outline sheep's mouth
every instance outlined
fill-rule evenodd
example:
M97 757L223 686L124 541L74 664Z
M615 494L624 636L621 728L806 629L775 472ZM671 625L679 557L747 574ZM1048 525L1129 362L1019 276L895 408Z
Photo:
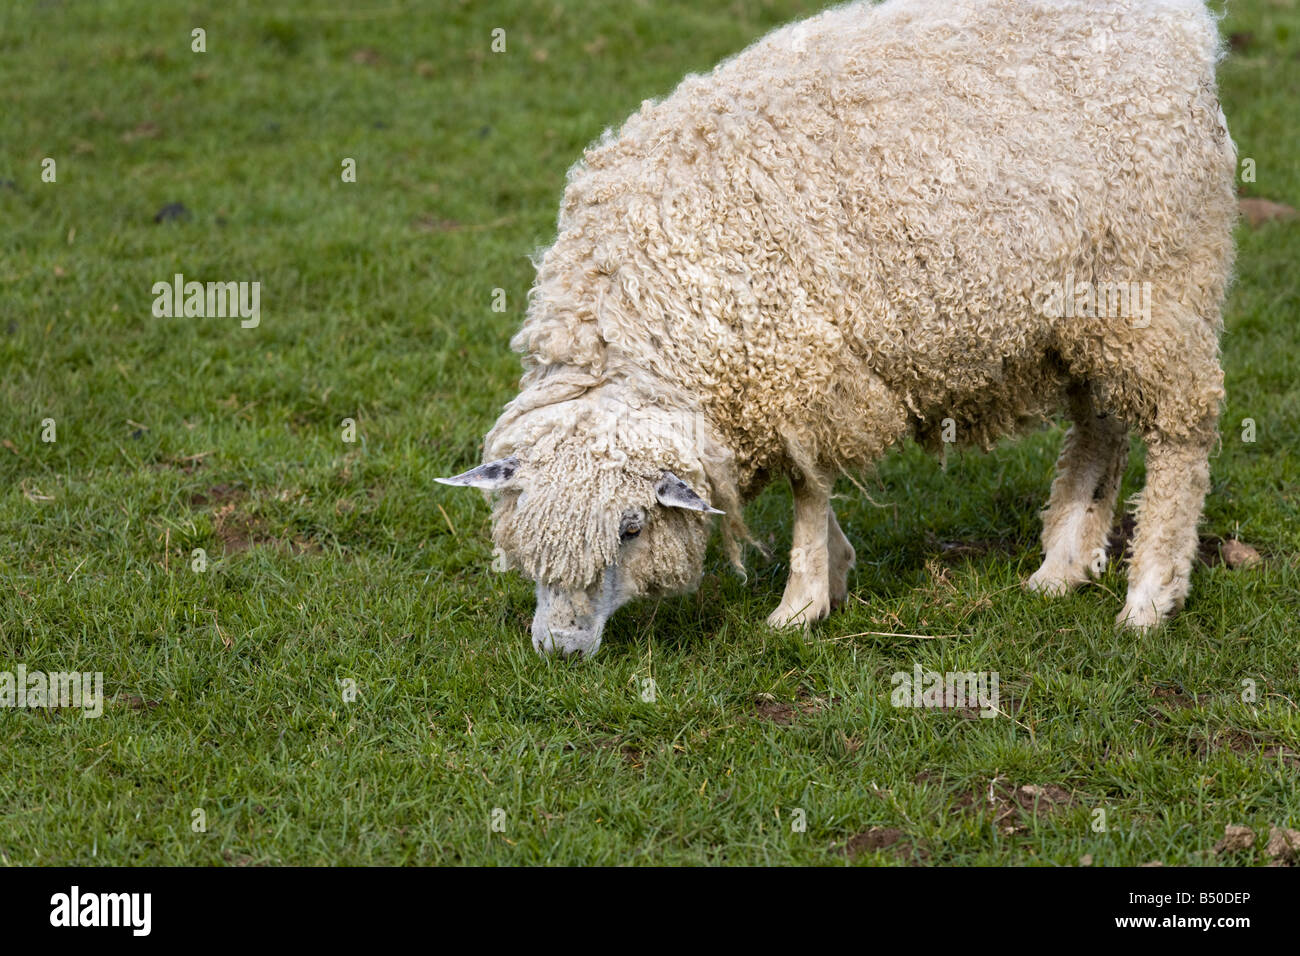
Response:
M532 644L537 653L544 656L560 656L576 659L589 658L596 654L601 644L604 622L600 622L589 627L568 629L554 629L549 626L548 622L535 615L532 628Z
M562 656L567 659L578 660L594 656L598 651L600 644L599 636L572 642L564 635L548 634L540 638L534 635L533 644L535 649L541 656Z

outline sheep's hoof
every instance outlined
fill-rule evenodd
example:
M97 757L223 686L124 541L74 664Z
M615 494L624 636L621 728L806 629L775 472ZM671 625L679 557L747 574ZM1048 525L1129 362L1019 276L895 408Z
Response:
M1057 567L1051 567L1045 563L1023 583L1023 587L1028 591L1050 597L1059 597L1068 594L1085 581L1086 577L1082 579L1078 579L1065 575Z
M1146 632L1158 627L1168 616L1160 613L1153 603L1134 604L1131 602L1126 604L1124 608L1116 618L1116 627L1126 630L1137 632Z
M797 602L784 599L767 618L768 625L777 628L783 628L799 626L806 628L816 621L826 617L830 610L830 602L828 597L820 599L802 600Z

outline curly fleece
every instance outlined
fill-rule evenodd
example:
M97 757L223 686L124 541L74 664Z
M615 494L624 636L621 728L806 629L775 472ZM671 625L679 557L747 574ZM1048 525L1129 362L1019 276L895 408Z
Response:
M486 439L487 457L517 454L534 468L576 465L560 448L577 447L601 468L633 455L646 470L673 468L728 512L723 528L734 560L746 535L739 506L776 473L812 475L862 469L905 436L934 446L949 418L959 441L983 446L1058 409L1069 388L1083 382L1094 405L1158 440L1202 444L1214 432L1223 389L1217 354L1221 304L1231 271L1235 152L1217 100L1214 71L1220 48L1214 21L1197 0L891 0L842 6L770 34L706 74L688 76L665 100L648 100L617 132L607 132L569 172L554 244L541 255L526 321L511 345L525 357L522 390ZM1048 316L1045 297L1068 278L1074 283L1151 283L1151 321L1145 328L1130 317ZM607 555L611 532L576 519L564 541L550 541L548 577L580 584ZM611 398L659 411L664 427L629 436L627 415L598 412ZM498 507L498 542L517 542L513 499Z

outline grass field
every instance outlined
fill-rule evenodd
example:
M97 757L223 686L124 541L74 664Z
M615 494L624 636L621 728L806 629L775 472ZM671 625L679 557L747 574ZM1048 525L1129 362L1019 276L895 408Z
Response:
M859 555L848 608L807 635L768 631L762 620L780 598L790 526L787 488L772 487L746 514L777 557L751 556L744 584L714 547L698 594L619 611L594 661L539 660L530 647L531 585L493 571L483 498L433 483L478 461L480 439L512 392L519 364L505 343L521 319L533 251L551 240L564 171L605 127L776 25L819 8L818 2L462 2L182 3L65 1L0 7L0 671L102 671L105 714L0 707L0 862L8 864L842 863L1263 864L1270 826L1300 827L1300 279L1300 221L1241 224L1238 279L1228 302L1224 348L1229 393L1203 534L1249 542L1265 556L1257 568L1199 567L1187 611L1153 636L1115 634L1124 570L1113 562L1100 585L1050 603L1015 586L1037 566L1038 520L1063 432L1054 426L988 454L952 453L945 466L909 446L867 480L875 505L845 483L838 514ZM1241 154L1256 162L1242 193L1300 207L1300 3L1237 0L1222 27L1237 38L1220 72L1224 107ZM922 669L999 672L1004 717L891 707L891 673ZM178 272L188 279L261 282L261 320L154 317L152 286ZM1256 847L1233 854L1211 851L1229 823L1255 828ZM1124 494L1141 488L1141 454L1131 460ZM193 28L206 29L206 53L191 52ZM491 52L493 29L506 30L506 52ZM44 158L55 159L56 182L41 181Z

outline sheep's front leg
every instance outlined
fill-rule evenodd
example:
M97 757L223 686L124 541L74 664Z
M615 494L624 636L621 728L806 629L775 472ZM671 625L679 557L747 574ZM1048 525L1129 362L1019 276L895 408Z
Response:
M826 616L831 608L830 551L830 527L834 519L829 507L829 488L823 484L797 479L792 481L794 496L794 525L789 576L781 602L768 618L768 624L777 627L807 625ZM837 556L843 557L837 541ZM847 573L847 563L842 570Z

